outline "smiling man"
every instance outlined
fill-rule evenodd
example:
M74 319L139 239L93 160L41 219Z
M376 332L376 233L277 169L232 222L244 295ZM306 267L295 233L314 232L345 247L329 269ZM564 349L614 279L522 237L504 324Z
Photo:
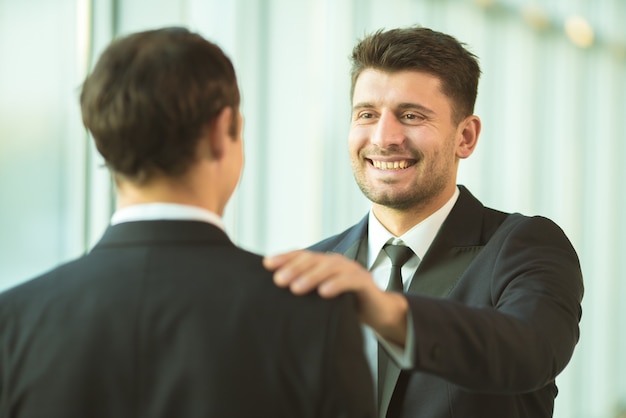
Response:
M563 231L548 218L507 213L484 207L465 187L456 184L459 161L472 155L481 131L481 120L473 114L480 73L478 59L453 37L426 28L416 27L375 32L358 43L352 53L352 120L348 144L355 180L372 205L370 212L356 225L311 247L312 251L297 251L264 259L265 265L275 271L274 282L300 295L315 290L329 299L345 292L355 292L367 334L366 351L378 380L379 417L450 418L551 418L557 389L555 379L569 361L579 337L583 283L577 254Z

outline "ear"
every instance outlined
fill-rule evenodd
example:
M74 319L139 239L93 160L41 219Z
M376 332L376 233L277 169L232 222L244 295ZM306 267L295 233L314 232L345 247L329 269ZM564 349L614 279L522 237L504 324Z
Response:
M212 159L220 159L223 155L226 141L232 140L230 133L233 109L230 107L224 107L210 125L208 130L209 134L206 138L208 142L208 148Z
M481 129L481 121L479 117L474 115L471 115L463 120L459 125L457 148L456 149L456 156L461 159L468 158L473 152L477 144Z

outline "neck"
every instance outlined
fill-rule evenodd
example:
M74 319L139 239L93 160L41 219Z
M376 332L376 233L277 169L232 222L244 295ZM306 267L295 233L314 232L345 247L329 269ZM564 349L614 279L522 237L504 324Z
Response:
M380 205L374 203L372 209L374 214L380 223L391 233L397 237L402 235L437 211L453 196L456 185L453 186L455 187L440 193L427 201L421 201L414 205L408 208L397 209L386 206Z
M119 179L116 181L117 185L117 207L120 208L139 204L156 203L173 203L199 207L210 211L222 217L225 203L222 204L215 192L214 188L207 186L210 182L200 182L193 177L195 176L185 175L179 178L173 178L165 176L159 176L155 177L144 184L138 185L130 181Z

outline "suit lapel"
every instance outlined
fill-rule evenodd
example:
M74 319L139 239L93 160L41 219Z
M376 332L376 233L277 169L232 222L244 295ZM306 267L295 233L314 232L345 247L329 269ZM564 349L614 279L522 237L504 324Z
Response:
M346 257L357 261L366 268L367 262L367 251L368 227L368 215L366 215L360 222L348 230L346 235L329 251L342 254Z

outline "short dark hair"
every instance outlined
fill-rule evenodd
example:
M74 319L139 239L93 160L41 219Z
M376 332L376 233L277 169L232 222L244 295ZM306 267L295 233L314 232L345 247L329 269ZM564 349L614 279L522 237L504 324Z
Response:
M233 108L232 136L236 135L240 96L234 69L230 60L218 46L184 28L173 27L135 33L113 41L101 55L93 71L84 82L80 98L83 122L94 138L97 148L114 174L139 183L145 182L158 173L170 176L182 175L196 158L197 143L203 130L226 107Z
M453 116L457 122L473 113L476 99L479 79L481 73L477 57L466 49L465 45L449 35L418 26L386 30L378 30L359 41L352 51L351 92L352 98L357 79L363 70L370 68L386 72L395 72L407 70L428 73L440 79L443 93L452 99L453 107Z

